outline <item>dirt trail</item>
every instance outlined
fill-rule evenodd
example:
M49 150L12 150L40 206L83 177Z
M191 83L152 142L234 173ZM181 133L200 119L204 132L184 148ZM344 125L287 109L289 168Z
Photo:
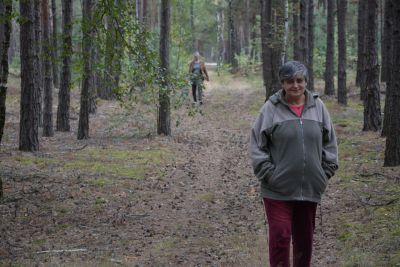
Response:
M109 121L114 112L106 112L110 107L117 109L113 104L104 105L92 119L92 138L85 143L76 141L74 134L60 134L43 144L43 150L35 157L44 158L59 158L65 160L79 149L102 148L106 154L108 150L139 149L147 146L168 148L176 154L174 162L162 168L162 175L149 176L145 179L119 179L99 188L77 172L58 173L57 169L33 170L13 168L11 163L6 164L2 174L8 196L0 204L1 225L0 264L22 263L27 265L108 266L118 265L135 266L267 266L267 241L263 210L259 197L258 183L252 174L247 154L248 134L254 117L250 113L251 106L257 109L263 102L262 93L252 89L250 85L237 78L207 84L203 106L198 108L202 112L188 118L186 111L178 111L175 115L181 118L179 126L173 129L172 138L157 137L148 139L104 138L101 127ZM333 182L322 205L324 227L317 226L314 266L335 266L335 244L331 222L334 216L332 209L338 194ZM4 159L9 155L27 156L15 151L12 142L16 141L11 139L0 154L0 159Z

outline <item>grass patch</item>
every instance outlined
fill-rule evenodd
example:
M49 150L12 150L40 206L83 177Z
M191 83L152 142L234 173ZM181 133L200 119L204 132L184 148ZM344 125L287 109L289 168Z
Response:
M336 237L341 246L339 255L341 266L399 266L400 236L400 200L396 200L400 194L400 184L395 182L393 173L400 173L400 168L384 168L383 163L385 140L381 138L379 132L362 132L363 122L363 104L357 100L350 100L348 106L344 108L335 103L333 99L325 99L325 103L331 115L338 135L340 168L334 179L339 179L343 195L342 200L346 206L351 206L351 210L340 215L336 222Z
M128 150L106 149L100 149L93 148L81 151L75 155L73 160L68 161L65 165L64 168L68 170L78 170L78 171L104 175L109 175L119 177L123 177L135 179L142 179L149 175L161 175L160 169L174 160L173 155L170 151L165 149L143 150ZM93 181L94 185L103 186L110 183L104 177L103 180Z
M201 195L199 196L201 197L199 197L201 201L210 203L214 203L216 198L215 199L215 195L212 193L205 193Z

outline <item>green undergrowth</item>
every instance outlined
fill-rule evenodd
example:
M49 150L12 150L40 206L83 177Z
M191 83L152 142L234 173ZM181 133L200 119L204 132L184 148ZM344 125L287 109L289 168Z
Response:
M383 167L385 139L380 136L380 132L362 132L363 120L363 107L360 101L350 101L348 106L344 108L335 103L333 99L323 100L330 111L338 136L340 168L335 177L342 192L341 199L345 208L342 213L337 215L336 228L336 237L339 243L341 266L400 266L400 185L399 180L400 168Z
M90 182L92 185L102 187L112 184L114 178L143 179L149 176L159 176L164 166L172 163L174 159L173 152L166 148L149 149L141 150L126 150L114 148L113 149L93 148L89 148L76 152L72 152L65 154L52 157L40 157L27 153L23 153L7 159L8 163L17 162L20 167L27 170L43 173L54 171L65 174L68 173L77 172L83 175L94 176L98 178Z

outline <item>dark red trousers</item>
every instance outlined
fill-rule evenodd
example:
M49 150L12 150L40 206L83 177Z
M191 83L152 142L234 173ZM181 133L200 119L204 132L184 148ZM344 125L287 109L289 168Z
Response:
M312 253L313 239L313 235L315 227L315 218L317 203L302 201L281 201L264 198L264 205L269 228L269 251L270 267L290 267L290 242L292 239L293 247L293 267L305 267L310 266Z

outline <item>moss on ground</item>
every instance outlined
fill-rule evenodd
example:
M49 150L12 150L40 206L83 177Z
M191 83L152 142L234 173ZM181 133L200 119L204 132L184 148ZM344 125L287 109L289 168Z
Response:
M380 133L362 132L363 115L363 107L361 101L350 101L348 107L342 109L332 100L326 100L325 102L331 114L338 133L340 168L336 176L340 182L340 186L343 190L343 196L346 206L351 206L351 211L342 213L336 222L337 240L341 243L340 255L342 266L399 266L400 236L400 184L396 182L394 173L400 174L400 168L383 168L383 163L385 144L385 139L380 137Z

